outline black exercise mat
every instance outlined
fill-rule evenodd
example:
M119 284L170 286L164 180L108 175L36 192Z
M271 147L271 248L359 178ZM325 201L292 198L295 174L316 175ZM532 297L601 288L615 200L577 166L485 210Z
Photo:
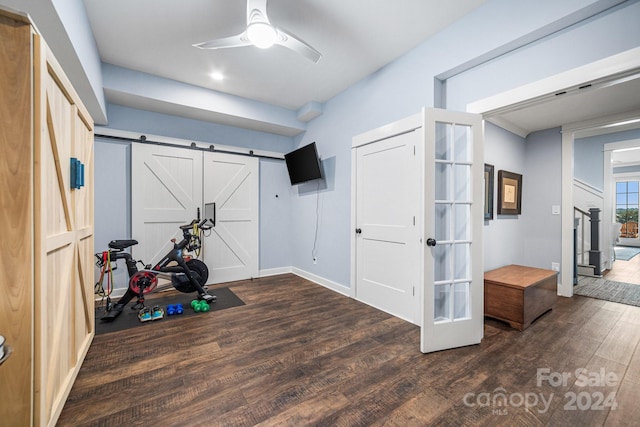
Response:
M161 306L165 311L165 315L162 319L140 322L138 318L138 310L131 309L135 304L135 298L126 306L121 314L112 322L105 322L100 319L106 314L103 306L99 303L96 304L95 320L96 334L100 334L124 330L134 327L146 327L153 324L157 325L187 316L191 316L196 315L205 316L209 313L233 307L245 305L245 303L232 291L229 288L223 287L208 290L210 294L214 295L218 298L215 303L210 304L210 312L198 313L193 310L190 305L191 301L196 297L196 293L177 293L173 292L169 295L165 296L161 294L152 294L146 298L145 305L151 309L155 305ZM168 316L166 313L166 305L183 303L184 313L179 315Z

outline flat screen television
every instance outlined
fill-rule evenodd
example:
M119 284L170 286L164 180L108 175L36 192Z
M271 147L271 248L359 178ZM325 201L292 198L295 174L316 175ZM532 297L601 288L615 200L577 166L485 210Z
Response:
M290 180L292 185L293 185L317 179L322 178L319 158L318 156L315 142L297 149L289 153L284 156L287 167Z

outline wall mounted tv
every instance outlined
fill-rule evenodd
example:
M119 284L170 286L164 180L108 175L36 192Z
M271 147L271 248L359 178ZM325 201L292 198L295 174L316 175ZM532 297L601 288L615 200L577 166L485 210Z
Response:
M319 158L318 156L315 142L311 143L284 155L291 183L293 185L317 179L322 178Z

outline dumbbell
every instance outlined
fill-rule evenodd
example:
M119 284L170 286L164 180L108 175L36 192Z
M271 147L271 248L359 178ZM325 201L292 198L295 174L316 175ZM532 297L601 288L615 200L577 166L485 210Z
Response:
M183 314L184 310L182 304L169 304L167 307L167 315L169 316Z
M191 306L195 312L206 312L210 310L210 307L206 301L202 300L192 300L191 302Z

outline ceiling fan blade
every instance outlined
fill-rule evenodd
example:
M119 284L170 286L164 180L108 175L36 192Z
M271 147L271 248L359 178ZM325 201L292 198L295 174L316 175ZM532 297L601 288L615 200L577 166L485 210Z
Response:
M315 49L297 37L285 31L280 28L276 28L277 34L276 44L286 47L295 52L304 56L316 64L321 59L322 55Z
M196 44L193 44L193 46L198 48L205 49L212 49L227 48L247 46L252 44L247 37L246 32L233 36L208 41Z
M266 8L267 4L267 0L247 0L247 26L253 23L260 22L270 24L268 17Z

